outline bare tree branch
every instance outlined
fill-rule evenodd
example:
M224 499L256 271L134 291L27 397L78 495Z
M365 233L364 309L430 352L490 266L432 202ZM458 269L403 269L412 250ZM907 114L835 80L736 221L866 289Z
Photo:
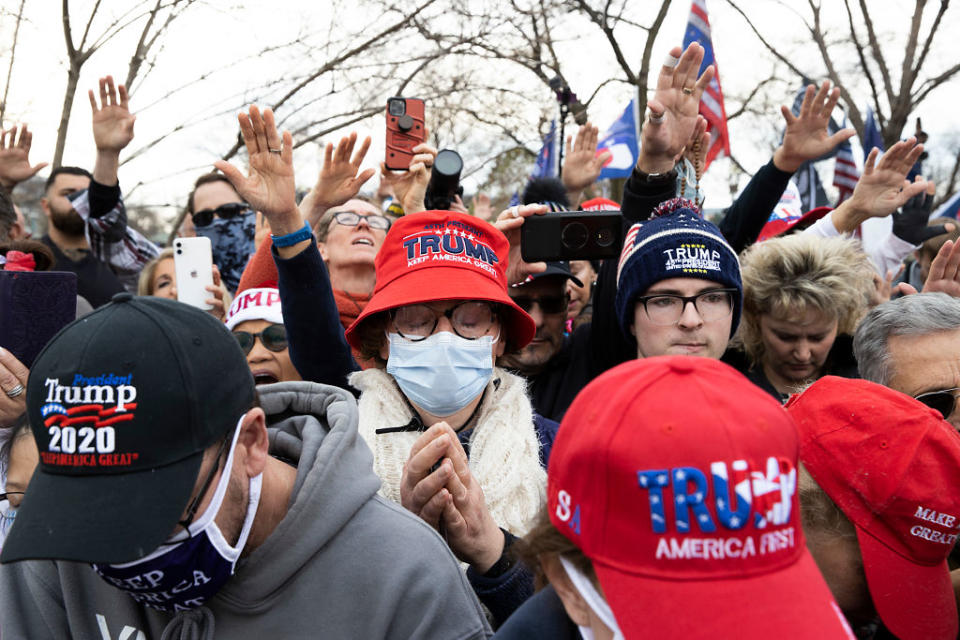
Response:
M7 105L10 84L15 57L15 53L17 44L19 31L22 20L25 0L21 0L20 8L17 14L12 42L10 52L10 57L3 95L0 101L0 128L2 128Z
M883 81L883 86L888 100L891 105L895 102L893 86L890 76L889 68L883 56L882 50L879 44L872 20L866 4L866 0L859 0L859 3L868 35L868 40L873 58L878 65Z
M765 47L772 54L779 60L785 64L796 74L804 79L810 75L802 71L774 47L762 36L757 28L740 7L732 0L727 0L728 4L741 15L753 32Z

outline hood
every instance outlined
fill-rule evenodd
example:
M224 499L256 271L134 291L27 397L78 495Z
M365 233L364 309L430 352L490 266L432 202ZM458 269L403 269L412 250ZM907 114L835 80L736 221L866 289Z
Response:
M297 466L297 474L287 514L265 542L239 565L237 573L219 594L222 600L236 604L249 604L267 597L276 591L332 538L379 489L380 481L373 471L373 455L358 433L358 411L355 399L350 393L337 387L307 382L284 382L258 387L261 405L267 416L270 455Z

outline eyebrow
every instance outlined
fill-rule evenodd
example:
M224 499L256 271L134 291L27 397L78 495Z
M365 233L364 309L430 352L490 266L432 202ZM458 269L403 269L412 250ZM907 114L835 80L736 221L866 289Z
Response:
M688 294L676 289L657 289L659 290L648 289L645 295L670 295L685 296ZM725 287L709 285L689 295L698 295L710 291L722 289Z

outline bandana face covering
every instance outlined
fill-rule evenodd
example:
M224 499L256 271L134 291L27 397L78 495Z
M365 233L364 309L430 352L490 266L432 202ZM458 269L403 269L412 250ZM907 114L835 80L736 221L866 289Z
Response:
M198 236L207 237L211 240L213 260L220 270L222 280L227 289L232 293L236 290L241 278L243 270L255 249L256 213L251 210L244 214L226 219L215 217L210 225L195 228Z
M251 529L259 502L262 479L262 474L249 480L249 501L244 522L236 546L230 546L214 520L225 498L239 429L238 423L224 469L218 482L212 501L200 518L190 525L189 530L178 533L146 557L129 563L113 565L92 565L94 570L109 584L128 593L139 603L164 612L177 612L200 607L214 597L232 575Z
M388 334L390 350L386 371L393 376L404 395L414 404L434 416L445 417L453 414L466 406L482 392L492 376L493 370L492 348L494 343L493 336L485 336L472 340L461 337L453 333L441 331L419 341L410 341L395 333Z
M591 580L577 569L570 561L560 555L559 559L572 583L594 613L613 633L613 640L624 640L624 637L617 624L611 609L603 596L598 593ZM578 626L583 640L593 640L594 636L591 627Z

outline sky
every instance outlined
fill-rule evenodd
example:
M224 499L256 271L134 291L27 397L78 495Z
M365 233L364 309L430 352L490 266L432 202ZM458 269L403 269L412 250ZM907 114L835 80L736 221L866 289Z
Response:
M267 81L288 79L303 71L293 47L285 56L255 56L262 49L308 36L322 40L334 11L341 23L358 28L370 21L368 12L351 3L296 0L248 0L244 2L209 0L195 6L174 24L155 68L132 96L132 109L137 115L136 138L121 160L147 142L161 139L153 150L122 165L119 177L131 203L159 206L171 218L184 203L193 180L233 143L236 135L236 107ZM6 125L27 121L34 133L32 162L48 161L53 155L67 69L59 4L46 0L27 0L11 76ZM721 81L727 96L743 96L774 67L770 57L739 15L724 0L707 0ZM91 167L95 151L89 126L90 107L85 93L104 74L124 75L140 29L136 27L122 33L90 58L83 69L73 109L64 163ZM581 96L588 95L604 79L617 74L618 68L598 31L561 19L555 35L566 77ZM765 35L803 64L817 68L801 23L790 11L802 11L807 3L800 0L741 0ZM744 116L730 123L733 155L751 172L767 161L777 137L776 119ZM924 124L933 141L960 140L960 128L950 116L960 95L960 79L935 91L923 108ZM717 160L703 180L709 207L726 206L732 189L742 187L748 177L731 172L729 160ZM680 43L689 11L689 2L674 0L653 50L654 69L672 46ZM602 90L590 110L590 119L604 129L617 118L630 98L630 87L613 83ZM869 3L881 32L892 34L882 41L896 44L895 30L912 14L913 3L906 0L873 0ZM13 19L20 0L0 0L0 56L0 79L6 81ZM319 171L320 144L307 144L294 154L298 184L308 189ZM930 61L940 66L957 57L950 47L949 34L960 28L960 9L948 10ZM383 153L382 115L351 126L375 139L364 166L376 167ZM847 26L840 2L827 2L823 17L832 37L843 37ZM789 76L769 97L771 113L778 103L791 103L797 85ZM547 113L554 103L550 90L527 78L526 89ZM71 11L77 30L94 1L72 0ZM638 61L644 43L641 38L623 38L627 58ZM537 130L516 132L531 150L539 147ZM130 5L124 0L102 0L107 15ZM484 171L477 171L464 185L470 194ZM167 94L205 73L210 75L164 99ZM319 100L317 108L342 108L342 102ZM178 123L195 123L165 138ZM468 170L487 158L466 158ZM890 57L900 56L900 49L891 43ZM932 153L950 153L945 145Z

